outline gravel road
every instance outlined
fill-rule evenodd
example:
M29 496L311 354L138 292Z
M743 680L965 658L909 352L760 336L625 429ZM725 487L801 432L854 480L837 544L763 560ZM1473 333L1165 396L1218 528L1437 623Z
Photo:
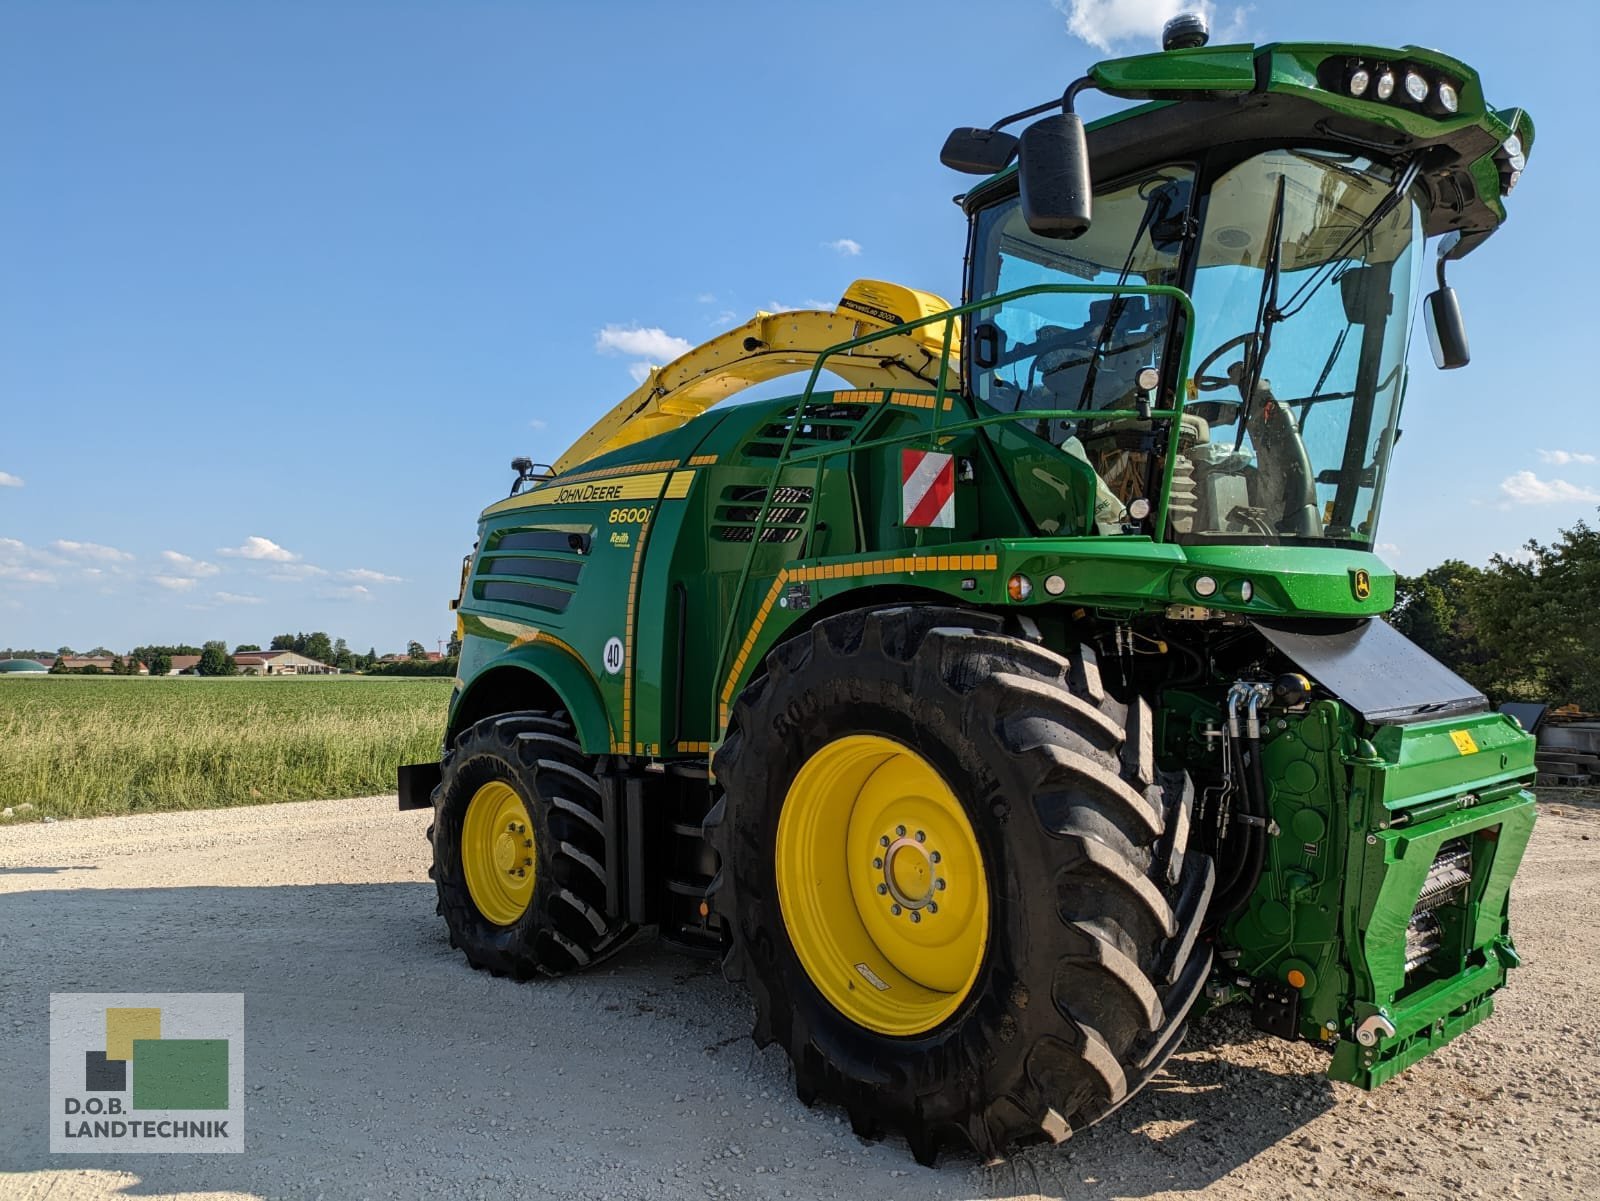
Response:
M397 814L392 797L0 827L0 1198L176 1197L703 1198L1272 1198L1317 1194L1360 1198L1595 1197L1600 1182L1600 805L1546 803L1514 895L1518 943L1526 960L1490 1021L1373 1095L1324 1080L1318 1051L1257 1036L1237 1014L1202 1019L1161 1078L1110 1120L1058 1149L1034 1149L990 1170L960 1156L924 1170L899 1143L862 1144L832 1109L808 1110L794 1099L782 1054L753 1048L747 1002L711 966L681 959L645 939L593 974L521 985L474 972L449 948L425 878L424 813ZM232 991L246 994L246 1153L239 1155L50 1156L46 1139L48 994L53 991Z

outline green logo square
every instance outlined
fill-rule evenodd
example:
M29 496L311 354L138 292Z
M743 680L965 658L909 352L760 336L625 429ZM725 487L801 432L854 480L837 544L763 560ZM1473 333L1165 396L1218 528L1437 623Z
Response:
M201 1110L229 1108L228 1039L135 1039L133 1043L133 1069L132 1106L133 1110Z

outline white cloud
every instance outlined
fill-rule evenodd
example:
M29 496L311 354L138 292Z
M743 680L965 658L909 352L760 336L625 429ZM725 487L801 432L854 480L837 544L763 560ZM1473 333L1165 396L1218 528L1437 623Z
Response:
M192 577L164 576L156 576L152 579L157 585L171 591L188 591L195 587L197 580Z
M1234 41L1242 35L1249 7L1233 7L1219 25L1216 5L1210 0L1054 0L1055 7L1066 14L1068 32L1102 51L1111 52L1115 43L1137 40L1150 43L1148 49L1157 50L1162 26L1179 13L1201 12L1212 30L1211 42L1217 44Z
M1600 491L1575 485L1560 479L1542 480L1531 471L1524 470L1513 474L1501 482L1500 491L1512 504L1534 504L1600 502Z
M228 604L256 605L264 603L262 598L248 594L240 594L224 591L216 591L213 596L217 601Z
M624 355L638 360L629 365L628 372L635 383L641 383L647 378L652 367L666 364L692 349L692 344L685 339L669 334L657 327L644 328L611 324L606 326L596 335L595 348L598 353Z
M100 544L70 540L58 539L51 544L53 549L63 554L82 559L88 559L101 562L120 562L131 561L135 556L118 549Z
M62 562L56 556L29 546L19 540L7 537L0 537L0 578L16 583L33 584L54 584L57 578L48 568Z
M175 569L196 577L208 577L220 573L221 568L215 564L195 559L178 551L166 550L161 554Z
M1398 554L1401 548L1397 544L1390 542L1379 542L1375 548L1379 553Z
M646 328L609 324L597 333L595 343L596 352L648 359L656 365L667 363L692 349L692 344L683 338L674 336L657 327Z
M716 294L711 292L701 292L696 295L696 302L702 304L715 304L718 298Z
M361 601L371 601L374 597L370 589L360 584L343 587L335 588L323 594L324 599Z
M230 557L235 557L258 561L285 563L297 561L301 557L269 539L259 536L253 535L246 538L242 546L231 548L219 548L217 553Z
M861 255L863 249L860 243L850 238L840 238L835 240L822 242L822 246L833 250L842 256L849 257L857 257Z
M542 431L547 427L547 423L544 419L534 418L529 420L528 427L536 431Z
M707 324L716 327L730 327L737 323L738 313L730 309L722 309L707 319Z
M275 563L270 568L268 573L272 578L294 580L298 580L327 575L327 570L314 565L303 563Z
M1600 460L1596 455L1592 453L1539 449L1537 453L1543 462L1556 465L1583 464L1593 464Z
M393 583L401 581L401 577L390 575L366 568L358 568L344 571L339 573L341 577L350 580L369 583Z
M20 488L24 486L24 480L17 476L4 471L0 471L0 487Z

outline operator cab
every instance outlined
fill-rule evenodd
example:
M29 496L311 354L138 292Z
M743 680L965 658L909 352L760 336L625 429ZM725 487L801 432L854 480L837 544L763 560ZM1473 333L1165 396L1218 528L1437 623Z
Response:
M966 301L997 300L973 313L964 333L963 373L978 407L1019 417L985 427L1022 507L1040 534L1133 534L1189 543L1319 545L1371 551L1406 384L1406 358L1427 236L1441 235L1439 289L1428 298L1429 330L1441 368L1466 363L1466 341L1442 265L1480 244L1505 219L1502 197L1516 185L1533 130L1522 110L1488 111L1470 69L1436 52L1279 45L1221 48L1190 71L1188 49L1098 64L1061 97L1060 110L1013 139L999 127L1055 107L1048 103L1004 119L990 130L956 130L943 157L959 170L977 171L1021 153L1020 167L996 174L962 200L972 219ZM1072 109L1074 95L1088 87L1153 103L1084 129Z
M1149 284L1182 288L1194 301L1193 364L1187 379L1169 514L1171 532L1179 542L1319 542L1370 548L1404 386L1408 316L1421 279L1422 219L1398 168L1358 155L1323 149L1273 148L1249 155L1162 165L1096 191L1092 229L1068 243L1029 232L1016 199L977 214L974 294L1000 294L1037 285L1087 285L1083 291L1043 291L1005 302L975 323L970 376L975 398L997 411L1067 410L1087 415L1023 422L1033 436L1091 465L1121 511L1097 522L1098 533L1123 533L1135 501L1157 495L1165 442L1153 419L1113 414L1170 407L1186 317L1175 297L1104 291ZM1041 526L1060 521L1049 496L1023 487L1024 502ZM1140 374L1153 370L1162 382L1153 395L1140 388Z

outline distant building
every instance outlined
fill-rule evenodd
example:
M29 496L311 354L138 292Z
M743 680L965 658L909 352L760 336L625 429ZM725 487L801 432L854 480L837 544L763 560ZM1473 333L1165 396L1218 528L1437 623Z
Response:
M339 674L339 669L325 664L295 652L286 650L265 651L236 653L234 659L240 674L261 676L272 675L326 675Z
M0 674L7 675L42 674L48 674L48 667L40 662L28 659L13 658L0 661Z
M166 674L171 677L186 674L197 674L197 668L202 656L195 654L171 655L171 665Z

